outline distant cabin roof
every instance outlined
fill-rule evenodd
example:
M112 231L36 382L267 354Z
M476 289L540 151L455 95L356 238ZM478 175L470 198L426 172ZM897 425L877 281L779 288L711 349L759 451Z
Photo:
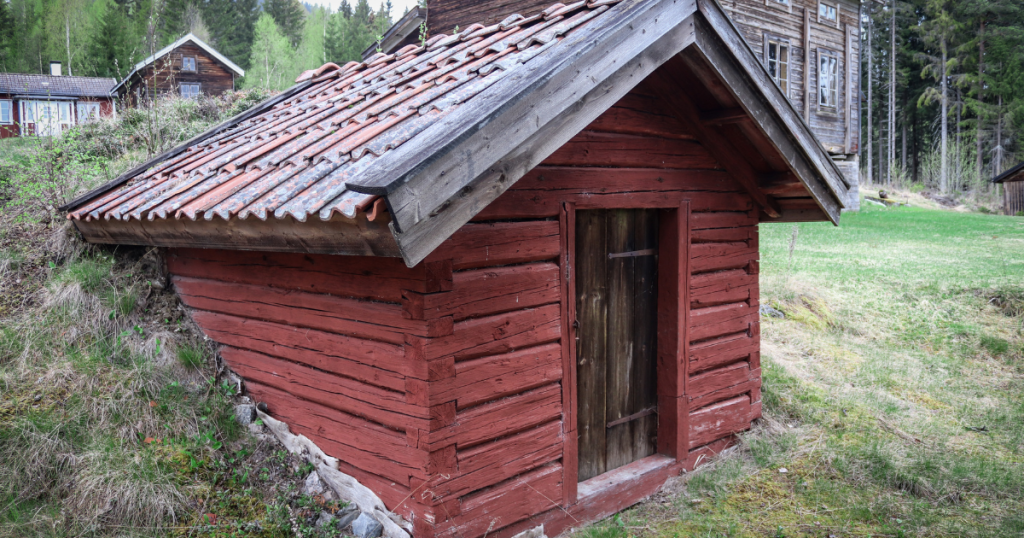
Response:
M1008 170L992 179L992 183L1002 183L1009 182L1024 181L1024 162L1021 162Z
M146 233L134 231L152 221L214 221L265 228L264 221L324 222L386 212L406 263L414 264L516 180L608 108L661 65L674 58L699 63L705 76L667 82L677 94L698 86L716 101L710 111L730 118L709 118L704 129L720 143L722 136L757 137L754 149L737 160L770 153L771 171L758 173L746 164L742 181L771 217L788 211L792 218L811 218L811 209L780 206L765 189L773 182L792 181L805 185L811 205L836 223L848 191L841 174L715 0L595 0L555 5L531 17L514 15L493 26L471 25L455 35L435 35L423 45L409 45L392 54L381 54L340 67L331 63L302 74L293 88L64 206L72 220L92 227L129 226L119 240L152 241ZM444 220L443 231L422 236L423 225ZM751 129L734 130L737 115L748 118ZM527 159L508 157L520 154L530 148Z
M54 96L59 97L110 97L112 90L116 84L116 80L112 78L69 76L58 76L31 74L0 73L0 93L38 97Z
M201 48L211 55L219 62L239 76L244 76L245 73L243 69L221 54L212 47L193 34L189 33L154 54L135 64L133 71L126 76L116 87L119 87L125 84L135 73L159 59L165 56L177 48L185 44L190 42Z

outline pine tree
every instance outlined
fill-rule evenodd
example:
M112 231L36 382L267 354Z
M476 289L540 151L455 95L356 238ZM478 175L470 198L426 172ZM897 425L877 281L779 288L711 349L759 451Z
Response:
M0 0L0 70L7 71L11 58L11 45L14 37L15 25L10 6L6 0Z
M132 65L133 49L130 42L130 33L125 30L131 26L125 7L111 0L108 0L98 32L93 37L89 50L95 65L95 75L115 78L119 80L130 72Z
M260 15L258 0L207 0L203 13L204 19L211 32L211 36L216 44L217 50L245 70L249 67L249 56L253 41L255 24Z
M159 33L161 45L166 45L171 43L183 36L186 32L186 13L192 0L162 0L161 4L159 22Z
M282 32L289 40L293 47L297 47L301 41L303 29L306 17L306 11L299 0L265 0L263 6L264 12L272 17Z

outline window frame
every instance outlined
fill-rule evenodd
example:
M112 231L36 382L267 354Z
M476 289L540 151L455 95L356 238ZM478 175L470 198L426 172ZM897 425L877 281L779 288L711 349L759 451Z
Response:
M14 125L14 104L13 100L9 99L0 99L0 125ZM2 107L6 103L8 112L8 117L7 121L3 121Z
M99 120L101 116L101 107L100 103L87 101L85 102L76 102L76 119L79 124L94 122ZM95 110L95 117L92 117L92 114L88 112L90 110ZM83 110L86 111L83 118Z
M764 0L765 5L773 8L792 13L792 8L793 0Z
M790 98L791 76L793 64L792 56L793 52L793 47L790 39L765 32L763 38L763 64L770 77L775 81L786 97ZM769 64L769 56L770 44L773 42L786 48L787 52L787 60L785 61L786 71L784 81L781 76L772 76ZM780 80L786 84L780 83Z
M826 25L838 28L840 27L840 7L838 3L833 3L823 0L819 0L818 7L818 13L817 20L819 24ZM834 21L833 19L823 18L821 14L821 10L822 6L834 8L836 15Z
M836 51L823 48L818 48L816 62L816 78L817 110L819 114L838 117L842 104L841 80L842 74L842 70L841 55ZM835 97L835 102L831 105L822 104L821 100L822 94L822 59L826 57L832 58L835 62L835 69L833 82Z
M193 73L198 71L197 66L196 57L192 56L182 56L182 69L181 67L182 72L193 72ZM191 68L186 68L186 60L190 61L191 65Z
M183 98L191 99L198 98L202 90L201 83L197 82L183 82L179 84L179 95ZM185 95L184 90L186 87L195 89L195 93L189 92L189 95Z

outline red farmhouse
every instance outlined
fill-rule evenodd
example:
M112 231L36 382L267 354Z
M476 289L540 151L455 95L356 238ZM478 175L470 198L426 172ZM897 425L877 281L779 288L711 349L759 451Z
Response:
M560 5L530 17L513 16L491 26L477 25L339 68L331 63L301 76L296 87L68 205L69 217L90 242L163 246L176 290L229 366L244 378L251 397L268 405L270 413L341 461L338 468L374 491L389 509L410 521L414 536L507 536L544 524L547 534L624 509L730 444L761 413L758 301L758 223L838 219L846 192L840 173L715 0L597 0Z
M36 135L41 136L59 135L75 125L97 120L102 117L110 117L116 113L116 104L111 92L117 81L111 78L62 76L60 62L51 62L51 75L0 73L0 138Z

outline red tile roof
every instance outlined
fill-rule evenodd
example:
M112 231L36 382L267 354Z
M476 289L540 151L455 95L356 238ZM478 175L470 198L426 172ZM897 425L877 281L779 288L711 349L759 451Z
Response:
M93 219L240 218L293 217L302 222L312 215L328 221L337 213L349 218L370 207L378 197L347 190L345 182L495 83L515 73L522 65L557 41L604 13L621 0L593 0L555 5L532 17L514 15L493 26L473 25L457 34L434 36L423 46L410 45L390 55L378 54L361 63L353 62L341 68L331 63L300 76L297 82L308 86L265 111L189 147L186 151L155 165L131 179L123 186L76 208L68 217L75 219Z

